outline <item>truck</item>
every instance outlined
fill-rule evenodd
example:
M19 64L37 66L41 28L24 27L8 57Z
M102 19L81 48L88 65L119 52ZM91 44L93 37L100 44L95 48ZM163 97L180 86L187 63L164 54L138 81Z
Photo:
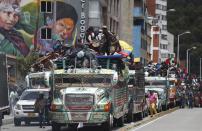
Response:
M26 84L26 88L51 88L51 71L41 71L39 72L30 72L27 76L26 74L25 80Z
M127 118L127 122L131 122L135 120L133 119L140 119L140 120L146 115L148 111L146 106L145 91L145 85L144 70L143 66L139 63L137 63L132 66L130 66L129 71L129 80L128 84L129 90L129 99L128 106L129 110L126 116Z
M1 89L0 94L0 127L2 124L2 119L5 117L3 116L10 113L9 98L8 83L8 72L7 61L7 57L5 53L1 53L0 51L0 83L1 81L0 87L0 91Z
M128 68L125 64L121 59L114 56L99 56L98 59L99 65L102 65L95 68L76 68L76 66L67 68L60 69L56 69L52 70L53 74L53 99L49 116L52 123L52 131L59 131L61 127L67 125L70 127L76 128L79 125L100 125L104 131L110 131L113 126L123 126L124 120L124 116L128 113Z

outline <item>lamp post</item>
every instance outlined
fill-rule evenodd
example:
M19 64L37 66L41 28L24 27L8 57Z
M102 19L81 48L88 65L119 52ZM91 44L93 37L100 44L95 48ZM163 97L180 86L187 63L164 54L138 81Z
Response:
M201 62L202 58L200 58L200 82L201 80Z
M185 34L190 34L192 32L188 31L186 31L178 35L178 39L177 50L177 64L180 64L179 55L179 47L180 49L179 45L180 41L180 36L184 35Z
M189 68L189 64L188 66L189 62L189 51L193 49L194 49L198 48L194 46L195 47L192 47L186 50L187 58L187 73L189 73L189 69L188 71Z

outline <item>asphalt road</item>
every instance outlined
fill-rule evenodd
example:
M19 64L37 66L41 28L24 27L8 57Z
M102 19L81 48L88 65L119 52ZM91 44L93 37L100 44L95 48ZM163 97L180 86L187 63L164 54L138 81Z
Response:
M133 124L125 124L125 126L123 128L113 129L113 131L126 131L126 129L132 129L129 131L202 131L202 126L201 122L202 118L202 108L196 108L192 109L179 109L171 113L169 113L170 111L163 113L164 115L159 114L160 117L154 117L154 119L150 119L150 117L145 118L143 121L135 122L137 125L141 125L139 126L134 126L134 122ZM45 126L45 128L39 128L39 127L38 123L31 123L31 125L29 126L24 125L24 123L22 123L22 126L16 127L13 124L3 125L1 130L0 131L51 131L51 127L49 126ZM81 129L77 131L101 131L103 130L99 127L84 127ZM62 131L76 131L68 128L63 128ZM134 128L128 128L126 127L136 127ZM138 124L138 123L142 123L143 124Z
M135 128L134 128L129 131L202 131L202 122L201 124L202 116L202 108L187 109L187 108L185 109L180 109L176 111L161 117L157 119L145 124Z
M15 127L14 124L3 125L0 131L52 131L51 128L51 126L45 126L45 128L39 128L39 124L37 123L32 123L28 126L23 123L22 124L22 125L18 127ZM102 131L102 129L98 126L92 126L90 127L84 127L78 130L74 130L70 128L64 127L63 126L61 131Z

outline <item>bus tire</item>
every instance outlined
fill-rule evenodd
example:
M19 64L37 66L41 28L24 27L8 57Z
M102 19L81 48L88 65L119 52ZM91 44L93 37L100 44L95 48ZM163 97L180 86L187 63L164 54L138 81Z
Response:
M116 120L117 124L118 127L122 127L124 123L124 116L122 116Z
M60 131L61 130L61 126L57 123L56 122L52 122L52 131Z
M102 127L103 131L111 131L113 126L113 119L114 119L112 115L110 113L110 115L107 121L102 124Z

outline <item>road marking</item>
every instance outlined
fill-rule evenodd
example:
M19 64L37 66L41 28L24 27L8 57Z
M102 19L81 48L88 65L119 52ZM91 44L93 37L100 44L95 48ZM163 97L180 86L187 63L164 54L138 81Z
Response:
M154 119L154 120L143 125L138 127L133 130L132 129L129 131L136 131L144 127L149 125L150 124L151 124L160 119L168 115L167 113L166 115L164 115L156 119Z

